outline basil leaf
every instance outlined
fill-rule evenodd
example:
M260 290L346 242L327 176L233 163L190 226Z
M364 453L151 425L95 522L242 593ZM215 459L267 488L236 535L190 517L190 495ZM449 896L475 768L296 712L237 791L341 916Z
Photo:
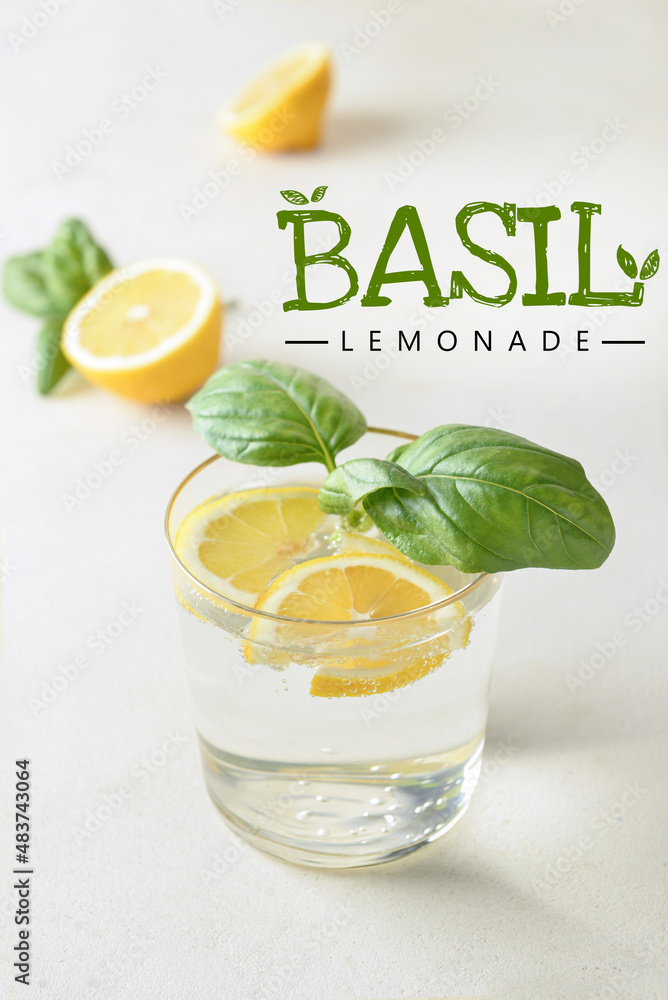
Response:
M60 346L64 316L50 318L39 332L36 344L37 369L36 376L36 385L40 394L46 395L51 391L70 368L70 364Z
M528 567L567 569L597 568L605 561L615 542L614 526L606 503L589 482L579 462L540 447L527 440L496 429L447 424L431 431L400 450L397 463L374 460L357 460L343 464L328 477L318 499L323 510L344 513L360 501L375 523L400 551L418 561L430 564L449 563L466 572L496 572Z
M410 441L407 441L398 446L388 454L387 461L397 463L402 453L409 447Z
M186 405L192 414L195 429L215 451L233 460L250 464L282 466L306 462L321 462L331 471L336 453L356 442L367 430L364 417L351 401L326 381L303 369L286 364L257 360L249 360L222 367Z
M48 316L57 311L46 286L44 270L44 251L38 251L11 258L4 264L2 287L4 296L11 305L20 310L36 316Z
M338 467L328 476L319 493L318 500L321 509L329 513L345 515L352 511L360 501L382 488L388 488L407 491L420 496L427 496L428 490L426 483L406 472L401 466L389 461L371 458L352 459Z
M80 220L71 219L61 224L49 246L44 250L12 258L6 262L3 271L3 292L7 300L17 308L34 315L48 318L39 333L36 344L37 388L41 394L48 394L61 379L70 366L60 347L62 328L66 315L92 286L113 268L106 253L95 241L86 226Z
M3 293L10 304L23 311L42 317L67 314L85 293L113 267L104 250L96 244L86 226L78 220L72 219L65 222L60 226L51 244L45 249L9 259L5 264L3 272Z
M113 268L105 251L96 244L87 228L80 220L72 219L61 224L52 242L44 253L44 270L45 284L52 302L59 312L68 313L90 288Z
M321 201L325 194L328 187L327 185L315 187L311 197L311 201L315 203Z

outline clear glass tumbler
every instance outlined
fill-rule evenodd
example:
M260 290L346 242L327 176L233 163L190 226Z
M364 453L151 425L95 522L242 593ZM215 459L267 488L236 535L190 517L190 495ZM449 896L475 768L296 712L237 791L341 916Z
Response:
M175 553L175 534L184 517L203 501L228 492L266 486L320 485L323 467L256 468L213 456L188 475L174 493L167 511L166 528L190 686L208 793L232 830L258 848L288 861L324 867L354 867L390 861L443 836L467 807L479 776L498 614L500 577L483 574L469 576L449 567L425 567L454 589L451 597L415 611L389 617L340 622L297 620L262 612L223 597L192 575ZM344 697L313 697L311 679L352 661L370 663L388 664L416 679L390 690ZM369 432L345 457L387 453L387 431Z

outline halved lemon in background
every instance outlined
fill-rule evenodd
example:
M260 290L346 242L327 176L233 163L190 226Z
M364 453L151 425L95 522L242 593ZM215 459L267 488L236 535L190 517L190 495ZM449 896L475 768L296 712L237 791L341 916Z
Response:
M289 659L319 663L311 682L310 694L322 697L358 696L387 692L414 682L438 667L454 648L463 648L468 642L471 621L460 601L422 618L380 623L376 628L373 620L401 614L447 599L454 592L443 581L403 557L379 552L348 552L303 562L284 571L257 600L256 608L281 616L327 622L369 621L370 630L323 625L321 630L298 623L280 623L254 617L245 655L254 663L264 654L271 665L286 665L285 646L302 647L304 656L291 650ZM320 656L317 645L336 645L337 655ZM372 652L364 653L365 643ZM374 644L381 651L373 654Z
M258 150L271 152L314 148L320 138L322 117L330 86L331 75L329 51L321 43L311 42L279 56L251 81L219 115L218 122L221 128L236 139L248 143Z
M210 275L197 264L179 258L153 258L128 265L109 273L83 297L66 319L62 337L62 348L69 361L89 382L131 399L149 402L171 402L186 398L201 385L217 366L222 324L222 306L216 285Z
M321 511L317 503L318 489L305 487L282 487L262 489L251 489L214 498L203 503L188 514L178 529L175 540L175 550L180 560L197 579L218 593L243 604L252 606L274 577L281 573L299 556L308 554L318 543L315 534L331 516Z

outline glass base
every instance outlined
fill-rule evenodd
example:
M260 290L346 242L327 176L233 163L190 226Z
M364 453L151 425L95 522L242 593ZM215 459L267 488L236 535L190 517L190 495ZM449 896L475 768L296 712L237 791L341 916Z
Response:
M379 765L347 764L325 767L252 760L230 756L201 739L206 786L213 802L233 831L254 847L280 859L307 866L334 868L350 868L384 863L406 855L442 837L462 815L470 801L480 770L483 741L481 737L464 747L439 756Z

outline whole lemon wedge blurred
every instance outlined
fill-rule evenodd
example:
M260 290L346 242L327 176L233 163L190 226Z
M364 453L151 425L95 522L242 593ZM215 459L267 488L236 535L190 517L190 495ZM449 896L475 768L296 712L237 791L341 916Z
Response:
M331 70L329 50L321 43L310 42L279 56L251 81L220 114L218 119L220 127L236 139L249 144L258 150L270 152L311 149L319 143L324 108L330 88Z
M205 381L218 364L223 309L215 282L205 270L195 263L180 258L153 258L128 265L109 273L80 300L64 322L61 347L71 364L91 383L134 400L149 402L172 402L186 398Z

